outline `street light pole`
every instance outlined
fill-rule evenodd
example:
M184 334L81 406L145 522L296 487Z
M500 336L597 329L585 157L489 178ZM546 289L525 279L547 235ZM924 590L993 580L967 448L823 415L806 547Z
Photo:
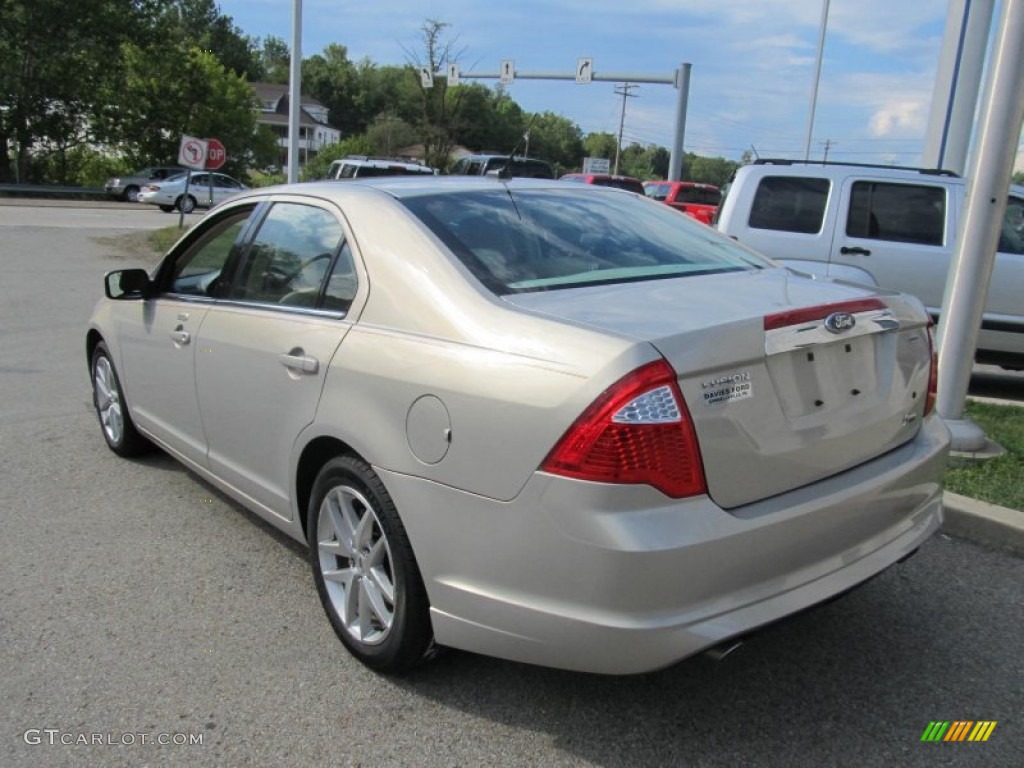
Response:
M288 152L288 183L294 183L298 181L299 154L298 149L301 107L301 31L302 0L293 0L291 57L290 62Z
M804 160L809 161L812 139L817 97L823 58L823 52L830 4L830 0L823 0L823 6L820 24L815 71L811 94L809 114L806 136Z

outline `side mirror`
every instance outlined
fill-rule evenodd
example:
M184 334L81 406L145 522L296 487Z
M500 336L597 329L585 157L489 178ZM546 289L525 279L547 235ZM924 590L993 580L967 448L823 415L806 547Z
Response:
M108 298L115 300L123 300L142 299L150 296L151 284L148 273L142 269L126 269L112 271L106 274L104 280L105 293Z

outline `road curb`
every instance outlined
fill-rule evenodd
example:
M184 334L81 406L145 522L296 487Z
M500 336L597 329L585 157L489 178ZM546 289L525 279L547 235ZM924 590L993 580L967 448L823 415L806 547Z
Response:
M72 208L92 208L143 211L155 211L157 207L139 203L122 202L114 200L75 200L40 198L22 197L6 197L0 196L0 206L25 207Z
M943 494L944 520L942 531L950 535L970 540L983 545L1010 552L1018 556L1024 556L1024 512L1002 507L949 492Z

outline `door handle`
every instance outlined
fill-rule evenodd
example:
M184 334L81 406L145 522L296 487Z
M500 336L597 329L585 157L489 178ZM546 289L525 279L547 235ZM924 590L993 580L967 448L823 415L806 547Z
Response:
M174 343L180 345L187 345L190 341L190 334L179 326L180 327L176 329L169 334Z
M859 255L868 256L871 254L871 250L858 246L842 246L840 249L840 253L844 255Z
M281 364L290 370L300 374L317 374L319 367L319 361L314 357L303 354L301 350L293 350L289 353L278 355L278 359Z

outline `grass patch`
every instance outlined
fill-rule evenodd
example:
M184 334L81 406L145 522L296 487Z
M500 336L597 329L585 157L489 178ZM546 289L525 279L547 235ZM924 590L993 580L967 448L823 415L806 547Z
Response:
M948 469L945 476L945 488L952 492L1009 508L1024 511L1024 407L996 405L968 400L965 414L983 429L988 436L1006 450L1005 456Z
M179 230L178 225L174 225L150 231L148 237L153 249L162 255L186 232L190 229L190 224Z

